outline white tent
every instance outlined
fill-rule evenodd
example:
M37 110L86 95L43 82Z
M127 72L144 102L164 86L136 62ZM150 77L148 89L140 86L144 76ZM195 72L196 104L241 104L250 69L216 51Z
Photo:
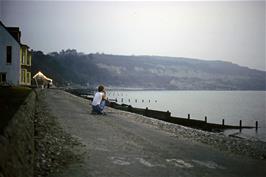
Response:
M35 81L38 88L38 82L36 81L41 80L43 84L42 86L44 86L44 84L48 84L52 85L52 82L53 80L47 77L41 72L39 71L38 73L33 76L33 78Z

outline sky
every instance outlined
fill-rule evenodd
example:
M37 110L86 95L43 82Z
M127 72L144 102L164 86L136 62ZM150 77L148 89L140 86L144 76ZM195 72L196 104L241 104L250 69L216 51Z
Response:
M131 2L124 1L120 2L78 1L58 1L54 2L50 1L10 1L0 0L0 19L7 26L19 26L22 33L21 40L35 50L40 50L47 53L64 49L76 49L80 52L87 53L95 53L97 52L109 54L132 55L153 55L194 58L208 60L218 60L227 61L252 68L262 70L266 70L265 58L265 42L266 20L265 13L266 5L265 1L186 1L166 2L162 1L150 2L137 1Z

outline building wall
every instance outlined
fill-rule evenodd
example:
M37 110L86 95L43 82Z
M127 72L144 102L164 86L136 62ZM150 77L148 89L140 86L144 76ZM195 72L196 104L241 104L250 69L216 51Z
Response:
M20 45L9 33L1 24L0 26L0 73L6 73L6 78L7 82L13 85L17 85L16 86L20 84ZM8 46L12 46L12 59L11 64L7 64L6 59L6 47Z

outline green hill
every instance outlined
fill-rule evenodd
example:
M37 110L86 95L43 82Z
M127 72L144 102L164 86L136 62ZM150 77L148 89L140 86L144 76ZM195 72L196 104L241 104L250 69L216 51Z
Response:
M110 87L143 88L152 89L169 89L192 90L266 90L266 72L247 68L229 62L217 61L209 61L194 59L173 57L151 56L129 56L98 54L87 54L79 53L75 50L66 50L59 53L55 52L48 54L44 54L39 51L33 52L33 62L32 71L35 73L40 70L50 77L54 79L55 84L60 86L71 85L77 85L94 87L100 83L102 83Z

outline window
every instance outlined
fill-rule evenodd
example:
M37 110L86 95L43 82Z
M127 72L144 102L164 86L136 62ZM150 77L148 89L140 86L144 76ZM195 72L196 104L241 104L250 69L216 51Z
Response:
M30 61L31 57L30 53L28 51L27 60L27 65L30 65Z
M2 82L6 82L6 73L0 73L0 84Z
M21 64L24 65L25 63L25 57L26 53L24 48L22 48L22 53Z
M26 73L25 69L22 69L21 72L21 83L25 83L26 81L26 76L25 78Z
M12 60L12 46L7 46L6 49L6 62L9 64L11 64Z
M31 82L31 73L29 72L27 72L27 84L30 84Z
M22 58L22 64L24 64L25 60L25 55L23 51Z

